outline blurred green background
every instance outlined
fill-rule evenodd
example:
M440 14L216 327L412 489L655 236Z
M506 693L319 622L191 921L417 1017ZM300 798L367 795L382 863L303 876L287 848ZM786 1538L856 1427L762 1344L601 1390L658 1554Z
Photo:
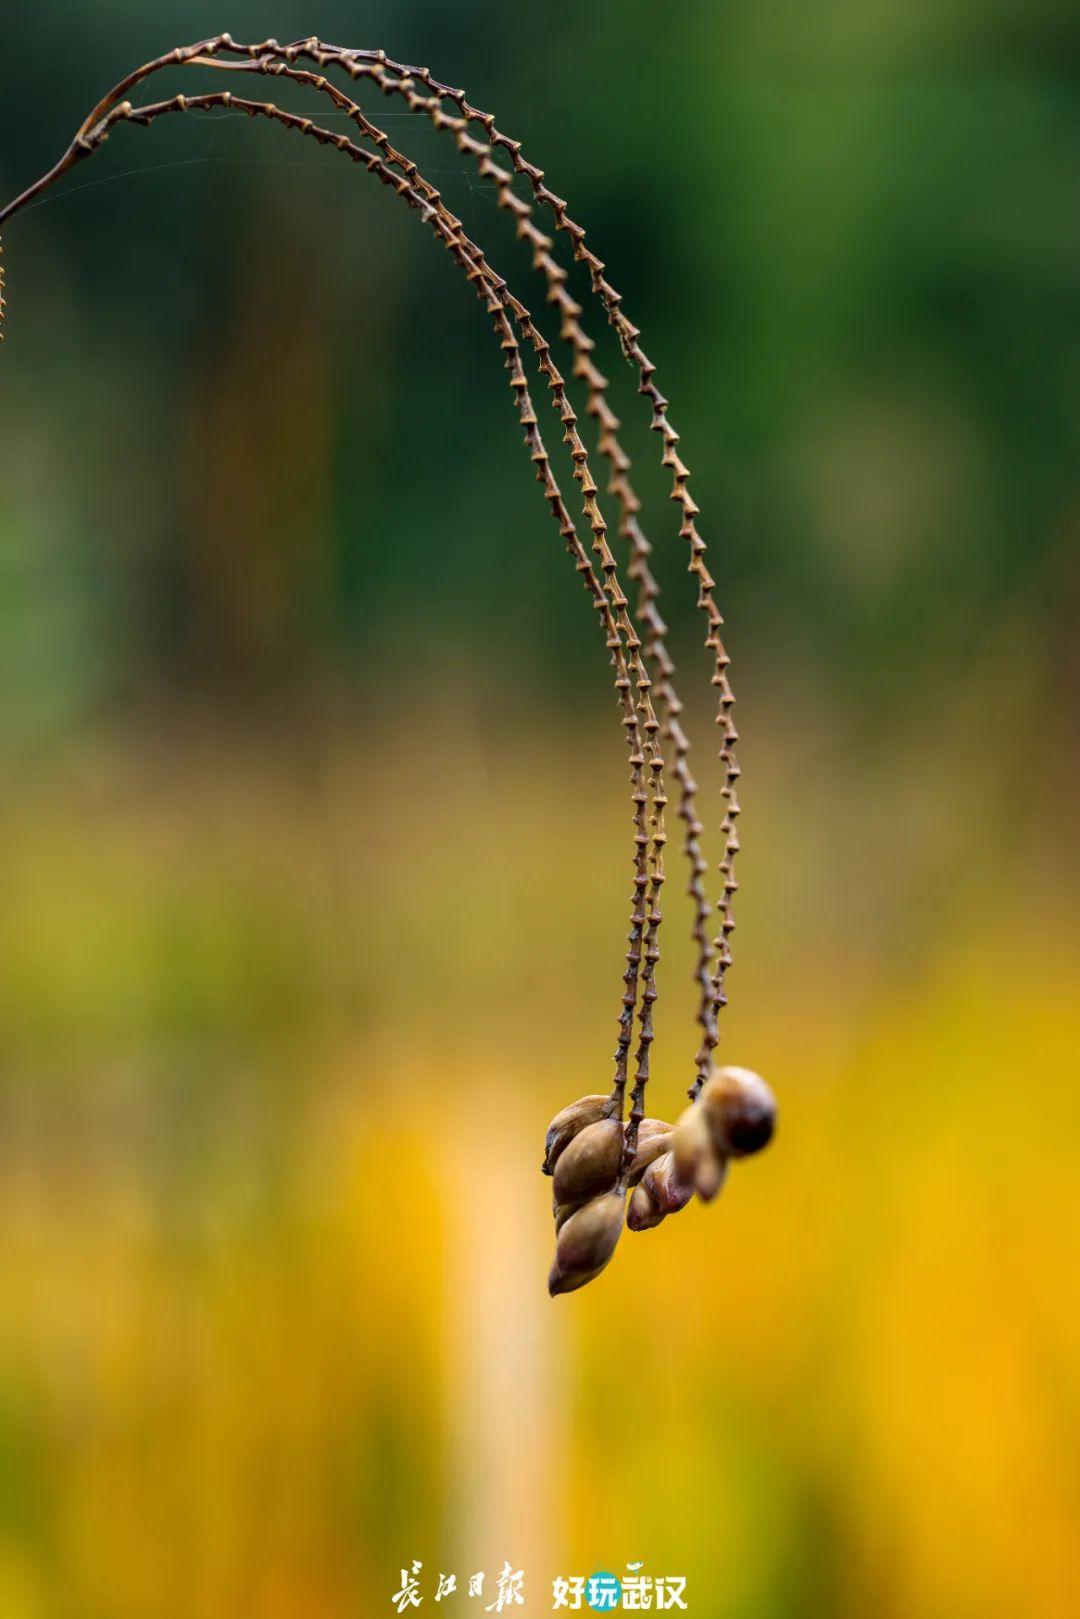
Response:
M745 777L739 924L724 1053L771 1078L783 1110L775 1147L733 1175L721 1203L624 1242L600 1283L549 1303L549 1185L536 1173L546 1121L567 1099L608 1085L629 883L625 758L596 623L533 483L486 316L414 214L342 158L237 116L193 115L125 131L4 235L8 312L0 371L0 1614L5 1619L321 1619L390 1612L402 1565L421 1559L423 1595L478 1570L524 1569L527 1613L551 1609L551 1579L643 1559L647 1574L686 1574L690 1610L735 1619L1063 1619L1080 1590L1080 1310L1077 1303L1077 740L1080 487L1080 36L1065 0L887 4L435 6L95 0L64 15L22 3L5 14L0 191L10 197L50 164L103 91L137 62L225 26L239 39L316 34L424 63L494 112L588 228L673 400L729 627ZM636 466L719 855L708 675L675 522L632 378L589 311ZM543 312L543 284L450 140L369 91L366 108L426 170L526 303ZM652 1106L674 1116L694 1052L686 911L673 852ZM221 89L220 76L190 72L169 87Z

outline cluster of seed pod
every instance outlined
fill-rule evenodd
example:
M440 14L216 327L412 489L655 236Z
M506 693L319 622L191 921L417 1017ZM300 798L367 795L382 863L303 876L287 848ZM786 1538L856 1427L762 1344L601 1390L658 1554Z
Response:
M54 167L0 211L0 226L97 150L120 124L146 128L167 115L219 111L256 116L337 151L372 174L419 214L459 265L493 320L536 478L601 621L629 753L634 877L626 967L622 977L614 1081L610 1095L585 1097L560 1113L549 1130L543 1169L553 1175L557 1249L549 1283L552 1294L581 1287L607 1266L623 1229L648 1230L698 1196L706 1202L718 1195L729 1161L760 1149L772 1134L776 1108L766 1085L746 1069L712 1067L730 957L739 776L727 653L686 466L653 363L639 346L640 335L565 201L544 184L544 173L464 92L375 51L329 46L315 38L240 44L225 33L168 52L130 73L100 100ZM557 237L587 271L589 289L634 371L672 486L712 658L723 775L721 894L714 906L709 899L693 775L654 576L616 417L564 265L557 262ZM372 84L451 136L462 156L474 162L529 249L559 323L559 338L573 354L572 376L584 384L602 455L639 594L634 608L623 591L586 445L549 341L430 182L344 91L328 80L329 69ZM679 783L678 813L683 822L702 1035L690 1105L675 1125L644 1116L653 1030L666 834L664 769L669 762ZM224 90L151 102L131 94L159 71L176 67L283 79L328 100L353 125L351 136L262 100ZM576 522L559 490L528 388L523 356L530 348L560 422L583 512ZM637 1038L628 1116L624 1119L636 1018ZM592 533L592 557L578 532L578 520ZM720 922L712 944L708 924L714 909ZM519 178L527 183L531 202L513 188ZM0 264L0 328L4 312L3 268ZM536 221L540 212L550 216L547 232Z
M739 1066L717 1067L675 1125L654 1117L623 1122L617 1095L589 1095L571 1104L552 1119L546 1138L542 1171L552 1177L556 1248L548 1283L550 1295L574 1291L596 1278L611 1260L624 1226L636 1233L656 1227L669 1215L682 1211L695 1195L710 1203L722 1189L730 1160L749 1156L767 1145L775 1129L776 1109L771 1090L757 1074Z

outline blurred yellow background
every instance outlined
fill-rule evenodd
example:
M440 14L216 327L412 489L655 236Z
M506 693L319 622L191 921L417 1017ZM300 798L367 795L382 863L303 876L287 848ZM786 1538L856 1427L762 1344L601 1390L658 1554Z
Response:
M550 1611L552 1578L626 1566L686 1576L689 1610L734 1619L1067 1619L1080 1593L1080 1304L1076 1295L1080 932L1076 856L1077 239L1068 208L1078 123L1056 73L1065 9L983 23L958 4L924 25L836 4L811 40L792 12L777 40L750 5L675 20L659 42L646 6L623 10L606 80L588 95L584 63L618 15L610 5L555 19L448 17L438 8L240 7L224 20L205 2L133 21L119 4L86 7L61 57L42 57L44 20L16 22L0 145L5 197L53 158L99 93L138 60L211 27L387 45L501 108L595 235L675 402L731 633L746 815L724 1057L762 1070L780 1098L780 1132L765 1156L735 1168L720 1201L623 1240L608 1272L585 1291L549 1301L550 1185L538 1172L547 1120L572 1097L608 1086L631 872L625 760L599 636L530 478L486 323L411 220L345 164L300 160L278 132L203 123L115 141L68 195L5 233L9 315L0 368L0 1619L334 1619L385 1612L414 1558L428 1605L441 1570L459 1579L447 1611L473 1611L468 1575L523 1569L527 1613ZM716 849L707 668L649 435L631 431ZM651 1109L673 1118L693 1069L689 920L673 838ZM427 129L415 146L480 236L504 223ZM632 102L648 75L661 130L644 146Z
M738 1167L719 1203L622 1242L608 1273L583 1293L548 1301L549 1185L537 1172L546 1119L568 1098L605 1082L625 872L618 852L617 738L573 738L581 810L569 819L541 730L492 740L463 691L441 714L407 708L378 740L374 791L364 732L346 725L329 740L284 734L273 751L201 732L153 747L74 748L42 778L22 778L3 815L5 1118L2 1190L4 1531L0 1569L4 1613L329 1615L386 1611L404 1559L458 1573L524 1566L530 1612L549 1608L550 1578L643 1558L651 1571L686 1573L693 1607L719 1613L1067 1614L1076 1585L1077 1302L1075 905L1033 848L1010 851L1027 882L960 860L925 892L894 864L898 850L918 868L958 849L985 809L972 781L916 835L870 780L800 783L794 735L755 748L739 965L726 1050L768 1072L781 1098L781 1133L765 1157ZM674 1113L693 1049L679 937L663 961L656 1108ZM551 902L562 879L576 898L568 919Z

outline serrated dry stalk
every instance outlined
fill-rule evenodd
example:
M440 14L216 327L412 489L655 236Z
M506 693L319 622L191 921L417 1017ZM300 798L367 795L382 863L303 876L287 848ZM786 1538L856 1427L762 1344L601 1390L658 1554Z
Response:
M533 267L544 273L549 301L561 313L560 336L574 352L573 374L588 385L587 414L600 422L599 449L611 469L608 491L616 496L620 510L620 532L630 546L630 576L640 587L634 616L645 626L645 649L660 707L659 733L669 748L681 792L679 814L686 824L685 848L691 869L689 892L695 903L694 937L698 945L697 981L709 986L709 904L700 880L707 869L698 841L702 829L693 799L697 789L686 762L690 744L678 720L683 707L673 685L674 668L664 641L666 628L655 604L660 591L648 563L650 548L638 520L640 505L629 478L630 462L618 439L619 423L607 400L607 380L590 359L595 345L578 321L583 310L566 289L567 273L550 254L554 242L533 224L531 206L512 192L513 175L492 162L489 149L469 136L466 118L446 114L438 97L425 98L411 91L409 79L391 79L378 63L361 62L310 41L273 55L254 45L251 61L218 65L309 83L330 96L371 135L374 126L321 75L311 75L290 65L290 59L301 55L323 67L337 62L355 78L372 78L386 95L402 95L411 110L425 112L436 128L450 131L461 154L474 158L481 178L495 181L498 207L514 215L517 235L533 248ZM664 868L662 853L666 842L662 747L655 745L655 717L642 697L641 671L635 666L641 722L646 731L651 843L648 893L633 905L634 919L624 978L624 1007L616 1056L616 1088L625 1089L637 979L640 971L639 1033L626 1157L631 1161L650 1071L650 1049L654 1038L653 1013ZM560 400L577 475L588 476L575 418L563 391ZM593 525L604 522L598 506L587 513ZM374 135L388 157L394 149Z
M505 148L515 173L527 179L537 202L551 211L558 229L573 238L575 258L587 265L592 287L620 340L625 357L639 372L639 390L653 405L653 427L664 439L663 464L673 471L672 498L682 510L680 533L691 545L690 569L699 579L698 603L708 622L706 645L714 654L713 684L718 693L717 723L722 732L720 756L724 771L723 857L719 869L723 879L715 948L709 942L710 905L701 882L707 868L700 852L701 825L695 809L696 786L688 770L679 769L686 751L673 737L676 773L682 789L680 813L686 827L684 846L691 869L690 892L695 904L694 937L698 950L696 975L700 990L699 1019L703 1029L696 1078L689 1094L695 1098L709 1071L718 1036L717 1017L726 1002L725 977L731 962L730 938L735 926L731 899L737 890L733 864L740 845L736 825L740 810L736 786L740 773L733 747L738 738L731 714L734 698L726 671L730 661L720 634L724 622L712 596L715 583L704 562L705 544L693 522L699 511L689 491L689 471L676 452L679 436L668 416L668 403L655 382L655 368L638 345L639 332L621 311L622 298L604 277L605 264L584 245L586 231L570 217L566 203L543 185L544 172L524 159L520 144L498 130L493 115L472 106L463 92L440 82L426 69L394 63L381 52L346 51L309 40L282 49L285 55L317 50L322 61L334 54L346 64L367 64L364 70L385 90L393 89L384 69L400 75L396 88L413 108L425 111L436 125L457 131L475 121L484 129L489 148ZM644 597L655 600L656 586L647 562L648 547L632 517L629 532ZM662 620L653 626L651 612L641 612L652 642L655 667L673 674L662 638ZM487 161L480 171L497 182L500 203L527 219L521 199L513 197L500 178L506 173ZM565 291L553 300L562 303L571 342L580 331L576 319L581 309L567 304ZM415 79L433 92L433 99L416 96L408 86ZM469 138L458 147L486 159L483 148ZM444 97L459 107L460 123L441 109ZM592 386L594 378L585 338L583 374ZM606 424L606 401L601 392L598 419ZM547 249L533 243L546 260Z
M614 1088L621 1116L644 927L650 938L644 950L647 974L630 1138L643 1111L657 950L655 936L660 919L658 896L663 880L663 763L650 696L651 683L640 658L640 644L618 576L584 446L561 377L527 309L515 298L443 203L438 192L349 98L321 77L275 63L275 71L326 92L380 150L387 161L305 118L227 91L188 97L182 94L136 108L112 91L83 125L69 151L47 178L49 182L100 147L116 124L130 121L145 128L167 113L223 108L261 116L337 149L365 166L423 214L493 312L536 472L561 531L599 611L613 661L630 751L635 827L635 875L630 944L620 1020ZM563 426L604 580L600 585L559 492L529 398L518 345L504 314L509 309L525 338L531 341ZM126 89L160 67L175 65L216 65L195 48L181 48L122 82ZM0 216L1 221L44 189L40 182ZM392 166L402 171L401 181L390 171Z
M235 42L227 32L167 53L129 74L95 107L64 157L20 203L54 181L81 156L80 145L95 122L141 81L164 68L229 55L246 59L246 65L277 59L290 66L302 57L324 67L336 61L353 77L370 77L384 93L403 95L408 105L426 114L437 127L450 128L460 148L479 160L488 154L466 131L470 122L481 126L490 151L500 147L508 153L514 173L526 177L537 203L551 212L557 229L572 238L574 257L586 265L592 287L620 341L626 359L639 370L639 391L651 402L653 427L664 439L663 461L673 472L672 496L682 511L681 533L691 547L690 567L699 580L699 605L709 622L706 643L714 655L713 685L718 689L725 806L723 822L724 854L719 868L723 879L714 971L708 933L709 903L702 881L707 867L700 852L701 823L695 808L696 785L685 762L686 741L677 717L682 708L677 699L673 710L663 687L671 668L655 606L656 586L647 562L648 546L637 527L632 490L629 514L618 479L611 483L623 509L623 527L635 550L632 574L640 581L647 651L653 665L665 736L670 742L681 790L679 812L685 826L684 845L690 867L690 890L695 906L694 934L702 1036L693 1095L707 1074L717 1036L717 1014L726 1002L724 984L734 923L732 904L739 807L736 788L739 771L733 748L737 735L730 715L734 699L726 673L729 660L720 635L722 620L713 598L714 583L704 563L705 545L694 524L698 509L688 488L689 471L676 452L679 436L669 418L668 403L655 382L655 367L639 347L640 332L621 311L621 296L604 277L605 264L585 246L585 231L569 214L567 204L545 186L543 172L524 158L520 145L498 130L493 115L471 105L464 92L437 80L429 69L396 63L381 51L344 49L311 37L282 46L274 38L248 45ZM506 171L494 164L485 174L496 181L500 203L525 219L525 203L508 192ZM564 336L575 337L580 310L563 287L556 299L564 314ZM600 388L589 401L601 425L602 441L616 426ZM600 379L588 358L589 341L582 332L584 364L575 366L591 387ZM414 92L413 80L433 92L428 98ZM444 99L458 107L457 119L443 109ZM621 446L613 451L617 463L621 458Z
M632 788L635 822L635 876L631 907L631 926L615 1060L614 1093L622 1117L635 1009L640 984L639 1033L630 1121L626 1142L627 1164L632 1160L649 1077L649 1052L654 1035L652 1009L656 999L655 968L659 957L658 932L662 917L660 895L665 879L663 852L665 844L663 754L656 735L660 728L651 704L651 683L640 658L640 644L618 576L588 459L562 377L550 358L550 347L536 328L529 311L506 291L506 301L523 336L531 342L563 427L603 577L603 587L614 616L614 633L621 637L626 666L619 664L619 646L613 645L611 616L604 622L616 667L616 689L630 695L624 682L630 672L636 689L637 726L630 728ZM439 192L352 100L320 74L310 73L281 60L258 57L246 62L225 64L200 56L190 63L287 78L328 96L380 150L389 165L400 170L434 208L488 283L505 291L505 283L492 270L481 250L467 238L461 223L444 205ZM559 287L553 264L550 284ZM318 49L304 53L321 61Z
M223 33L158 57L127 76L96 105L57 164L0 213L0 226L101 145L122 121L146 127L171 113L222 109L268 120L337 150L362 165L421 215L464 273L491 314L537 480L599 617L611 659L629 756L634 835L631 923L621 997L612 1094L598 1121L578 1141L555 1180L565 1205L575 1173L583 1212L617 1199L620 1210L642 1160L636 1156L650 1068L666 837L665 746L678 782L693 918L701 1039L690 1097L694 1104L712 1070L730 952L739 806L728 659L686 466L657 377L601 261L585 244L585 232L493 118L424 68L406 67L378 51L349 51L311 38L283 46L272 40L244 46ZM586 266L591 286L650 407L652 428L663 439L662 464L673 472L671 498L680 509L680 536L687 540L713 663L725 803L718 930L714 944L694 780L656 584L618 420L608 401L608 381L592 360L595 345L581 322L582 308L567 289L568 273L553 254L559 232L571 238L573 258ZM609 469L607 492L615 497L638 598L633 612L623 589L578 421L551 349L528 309L515 297L426 177L323 71L330 66L366 80L451 134L457 147L495 187L497 205L513 216L517 237L528 244L572 357L572 372L587 390L586 414L598 424L598 449ZM159 70L176 66L211 68L285 79L327 97L376 151L305 117L229 91L174 96L137 108L128 93ZM592 541L592 561L559 489L531 401L520 343L530 346L562 428ZM602 1253L577 1255L570 1228L560 1240L549 1286L552 1292L571 1291L600 1272L613 1251L623 1219L608 1213ZM560 1113L549 1132L548 1170L581 1126L563 1121L594 1115L598 1099L590 1098ZM746 1069L717 1070L703 1099L733 1085L774 1109L767 1087ZM530 204L512 189L519 175L528 181L535 205L553 215L556 237L539 229ZM638 1032L629 1120L623 1125L636 1011ZM0 339L4 312L4 272L0 259ZM494 161L498 149L509 154L510 170ZM683 1187L670 1207L681 1206L691 1189ZM695 1104L682 1126L699 1123ZM474 123L483 130L483 142L469 132ZM312 62L319 72L296 66L299 60ZM644 649L634 616L645 626Z
M569 216L566 203L543 185L544 173L522 157L521 146L498 130L493 115L471 106L463 92L436 80L429 70L396 63L381 52L353 51L323 44L313 38L281 47L274 39L245 47L229 40L218 47L253 59L245 65L260 71L275 71L257 59L275 57L289 63L303 57L325 67L336 60L353 78L370 77L385 94L400 94L412 110L424 112L436 128L450 130L460 152L475 159L481 177L495 181L499 206L515 215L519 234L534 248L534 264L548 280L549 298L562 312L561 336L575 349L574 373L589 386L588 412L600 422L599 448L613 470L609 488L620 502L620 530L631 544L631 575L639 584L638 616L645 627L645 643L660 704L662 734L669 745L680 792L679 814L684 823L684 848L690 872L688 890L694 905L695 978L699 987L699 1022L703 1031L690 1096L696 1096L709 1071L718 1036L717 1015L726 1002L725 975L731 961L730 936L733 930L734 859L739 846L735 822L740 812L735 784L740 773L733 750L737 735L731 715L734 699L726 672L729 659L719 634L723 623L713 599L714 582L704 563L705 546L692 521L698 512L688 487L689 472L675 450L679 437L667 415L668 403L654 382L655 369L638 345L639 332L621 312L621 297L604 277L605 264L584 245L585 231ZM721 914L715 947L710 940L711 907L704 884L708 868L699 843L704 828L696 809L697 786L688 765L689 742L679 721L682 705L673 687L674 668L664 641L665 627L655 604L660 592L648 562L650 548L638 521L639 503L628 478L630 463L617 438L619 424L606 399L607 381L590 360L594 345L580 325L581 308L565 288L566 273L549 254L553 242L532 224L530 206L511 189L515 173L527 178L537 203L551 211L558 229L573 238L573 256L587 266L594 295L601 301L629 362L639 369L639 391L652 402L654 428L664 439L663 463L674 472L672 498L682 506L681 534L691 543L691 568L699 580L699 605L710 623L706 643L714 652L713 684L718 690L724 803ZM498 146L509 152L514 174L494 164L489 153ZM487 148L467 134L470 121L484 128ZM643 1019L646 1082L652 1021ZM644 942L645 977L655 945ZM415 93L413 80L433 91L429 98ZM459 107L457 118L444 110L444 98ZM650 916L659 914L658 902L649 906ZM643 998L643 1015L651 1004Z

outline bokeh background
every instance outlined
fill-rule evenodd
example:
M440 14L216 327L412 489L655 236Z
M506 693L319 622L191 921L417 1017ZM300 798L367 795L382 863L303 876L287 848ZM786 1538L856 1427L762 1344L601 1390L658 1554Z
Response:
M1080 301L1078 34L1066 0L654 7L637 0L475 5L96 0L76 8L8 7L0 100L0 190L11 196L50 164L101 92L136 62L205 33L320 35L423 62L497 114L587 225L673 399L729 624L743 745L744 859L724 1052L772 1079L783 1111L775 1147L733 1175L721 1203L624 1242L598 1285L549 1303L549 1185L537 1173L545 1122L570 1097L608 1085L629 889L629 824L622 739L596 623L534 486L486 317L415 216L341 158L227 114L127 130L5 234L8 310L0 383L0 1605L4 1619L319 1619L385 1613L412 1559L428 1605L439 1573L488 1573L482 1603L458 1590L447 1609L480 1609L505 1561L525 1573L526 1613L550 1610L552 1578L644 1561L645 1573L686 1575L690 1610L735 1619L1064 1619L1079 1597L1080 1413L1077 774ZM637 467L717 846L708 674L674 520L630 375L592 317ZM369 93L368 108L425 167L527 303L544 293L492 199L446 139ZM654 1107L675 1114L695 1049L682 880L668 884Z

